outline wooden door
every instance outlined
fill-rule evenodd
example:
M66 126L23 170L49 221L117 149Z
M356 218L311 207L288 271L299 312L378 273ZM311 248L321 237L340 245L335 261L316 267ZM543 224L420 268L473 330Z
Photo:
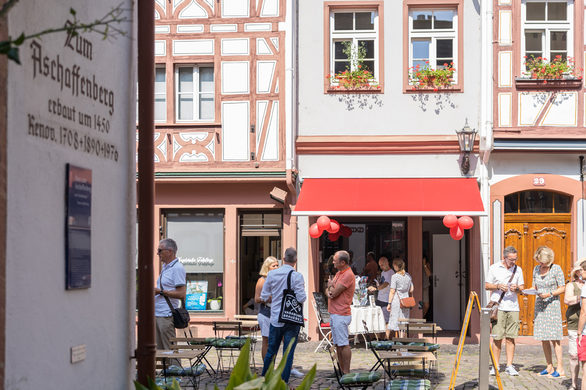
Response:
M572 266L571 257L570 221L572 217L568 214L519 214L505 215L504 234L504 246L513 245L518 251L518 264L522 269L526 288L530 288L533 284L533 270L538 263L532 257L539 246L546 246L552 249L555 255L554 263L562 267L566 282ZM522 296L519 301L520 305L520 335L533 335L533 327L535 296ZM566 306L563 302L563 294L560 298L562 306L562 315L564 323ZM565 327L564 334L568 334Z

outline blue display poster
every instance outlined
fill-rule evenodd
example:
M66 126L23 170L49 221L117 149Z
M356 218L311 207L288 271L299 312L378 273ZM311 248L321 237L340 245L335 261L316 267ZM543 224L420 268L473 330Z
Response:
M206 310L207 302L207 297L208 281L187 281L186 304L186 310Z

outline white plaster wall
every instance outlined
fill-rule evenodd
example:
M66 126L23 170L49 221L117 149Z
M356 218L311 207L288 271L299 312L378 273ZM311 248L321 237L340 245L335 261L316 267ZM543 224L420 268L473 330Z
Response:
M491 185L512 177L525 174L554 174L564 176L575 180L579 180L579 153L574 154L548 153L504 152L494 152L491 157L490 163L488 168L489 178L489 182Z
M461 177L458 155L448 154L444 155L302 155L298 156L300 175L301 179L306 178L396 178L425 177ZM471 163L470 174L473 175L477 165L477 156L471 156Z
M299 29L299 135L438 135L442 134L454 135L455 130L463 127L467 117L471 127L479 129L480 65L481 57L479 8L472 2L465 2L464 11L464 89L464 93L429 93L421 94L403 93L403 78L407 71L403 66L403 41L407 39L403 33L403 1L384 1L384 48L384 94L324 94L324 76L323 72L324 50L324 10L322 1L300 1L299 12L304 27Z
M42 38L43 55L58 59L65 66L79 65L83 75L94 75L100 84L114 91L114 110L111 116L106 106L82 96L73 97L70 90L62 89L49 77L33 76L31 41L25 41L20 50L22 66L11 62L8 69L7 201L6 298L6 360L4 389L91 388L127 390L132 387L134 338L135 244L135 167L134 162L135 144L135 37L132 22L120 27L128 31L128 36L106 41L96 34L82 33L93 45L93 61L64 48L66 32L47 35ZM67 163L92 170L91 289L65 290L65 183ZM47 0L42 2L18 2L8 15L9 35L16 37L23 31L29 34L48 28L61 26L70 18L69 9L73 6L80 21L97 20L118 4L120 0L89 1ZM110 160L28 134L28 114L35 116L36 120L58 129L62 125L114 145L118 152L118 161ZM109 134L102 134L48 112L48 99L57 99L63 104L72 105L90 114L97 114L111 121ZM70 363L70 348L86 344L86 359L76 364ZM123 0L120 7L133 10L134 2ZM136 20L136 16L130 11L129 18Z

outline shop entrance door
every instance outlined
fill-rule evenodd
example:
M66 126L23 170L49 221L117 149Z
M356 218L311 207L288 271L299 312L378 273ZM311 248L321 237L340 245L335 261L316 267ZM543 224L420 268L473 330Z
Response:
M537 263L532 257L539 246L546 246L552 249L555 254L554 264L560 265L566 278L572 266L570 251L570 215L564 218L560 215L545 215L523 215L524 222L514 221L521 218L521 216L505 216L504 232L504 246L514 246L518 251L518 264L522 269L526 289L533 285L533 271ZM520 300L520 335L533 335L533 327L535 296L522 296ZM562 315L564 322L566 306L562 301Z
M456 241L448 234L433 234L432 247L434 261L433 276L433 320L445 330L457 330L461 328L460 313L461 313L460 306L461 294L460 290L462 287L460 267L460 241Z
M561 266L566 280L572 267L571 252L571 197L559 193L531 190L510 194L505 197L504 232L504 247L513 246L518 250L518 264L522 269L526 289L533 285L533 270L537 264L533 257L536 250L541 246L546 246L552 249L555 255L554 264ZM535 296L521 296L520 301L520 335L533 336L533 325L535 301ZM562 300L562 316L564 322L566 307ZM494 253L495 260L502 258L502 254ZM563 334L567 334L566 328Z
M240 214L239 270L239 289L238 287L239 299L238 312L241 314L252 314L254 307L249 300L254 299L256 283L259 277L259 271L264 261L268 256L272 256L280 260L282 258L281 249L281 239L282 217L282 213L261 213L257 212L253 213L248 212ZM243 307L250 302L250 306Z

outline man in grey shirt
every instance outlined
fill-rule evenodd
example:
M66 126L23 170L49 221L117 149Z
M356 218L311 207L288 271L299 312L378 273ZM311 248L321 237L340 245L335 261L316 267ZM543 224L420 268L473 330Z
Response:
M264 364L262 374L264 376L277 353L282 341L284 352L290 341L294 340L293 344L284 369L281 376L284 381L288 383L291 371L295 348L297 343L300 327L299 325L279 322L279 317L283 296L283 292L287 287L287 281L289 273L292 272L291 277L291 288L294 292L298 302L303 303L306 299L306 295L303 276L298 272L295 271L297 260L297 251L293 248L288 248L285 252L282 266L270 272L269 273L263 287L260 297L261 302L267 302L272 296L268 350L264 360Z

